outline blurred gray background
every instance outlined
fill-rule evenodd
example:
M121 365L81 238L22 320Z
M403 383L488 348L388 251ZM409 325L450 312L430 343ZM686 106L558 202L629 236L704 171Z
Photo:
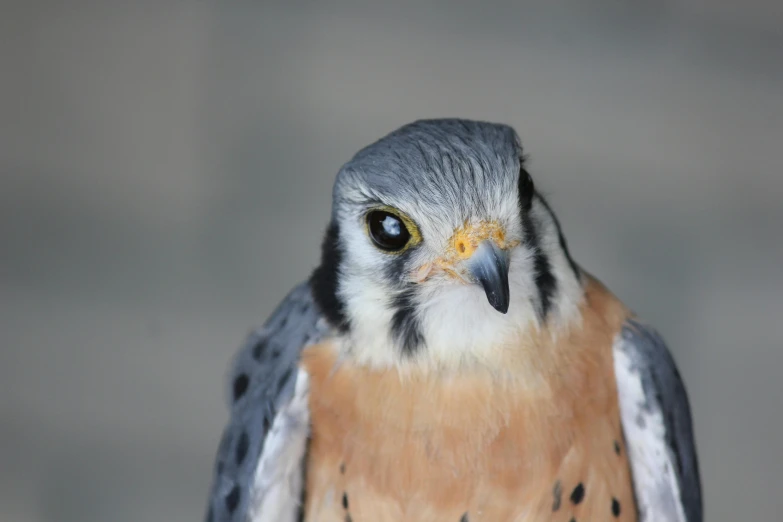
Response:
M681 367L693 404L708 521L779 520L783 509L781 490L783 397L783 3L774 0L730 1L687 0L443 3L202 2L2 2L0 38L0 522L201 520L216 446L226 417L224 377L229 360L251 327L260 324L290 287L307 276L318 260L318 245L329 214L331 185L336 171L357 149L406 122L423 117L454 116L503 121L516 127L531 158L531 171L560 216L576 259L665 334Z

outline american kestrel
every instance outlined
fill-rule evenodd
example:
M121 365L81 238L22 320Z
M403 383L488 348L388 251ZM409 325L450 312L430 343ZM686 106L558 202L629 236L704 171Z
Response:
M207 521L271 522L292 521L343 522L432 521L456 522L555 521L702 521L700 482L687 396L672 357L660 336L634 316L623 303L572 259L558 221L526 170L520 139L507 125L452 119L418 121L401 128L358 152L336 175L331 219L323 242L321 262L308 281L294 288L262 328L251 335L237 356L231 377L231 414L218 451Z

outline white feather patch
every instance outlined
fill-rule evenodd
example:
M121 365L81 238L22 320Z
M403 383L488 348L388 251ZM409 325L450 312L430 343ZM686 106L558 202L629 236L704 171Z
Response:
M294 394L290 402L279 410L275 418L264 445L255 474L249 517L250 522L294 522L298 512L303 484L302 467L309 430L309 408L308 404L309 376L305 371L300 369L297 375Z
M666 431L663 415L658 404L647 408L648 400L645 395L640 374L627 352L633 350L633 346L626 346L627 342L620 334L615 341L613 348L615 372L617 382L621 416L632 473L639 516L639 522L686 522L683 509L674 464L665 439Z
M536 274L532 251L522 244L524 235L515 191L499 192L486 201L493 201L492 210L483 218L502 224L508 240L520 243L510 254L509 276L510 304L508 314L501 314L492 308L480 286L460 283L447 275L432 275L432 265L447 249L455 228L464 224L464 216L456 215L452 206L445 206L442 214L417 208L409 202L408 214L418 223L425 241L414 254L408 266L416 268L410 274L417 287L412 298L424 348L416 353L415 365L433 368L453 368L472 364L493 365L493 361L503 360L499 353L516 347L521 335L538 326ZM391 303L395 288L384 269L389 261L389 254L381 252L368 239L361 214L345 216L341 223L341 233L345 248L350 254L340 272L340 294L345 303L351 326L350 336L342 340L346 350L357 363L373 367L403 366L411 362L400 357L400 350L391 334L391 324L396 310ZM557 292L552 296L550 322L553 334L580 320L579 306L582 301L583 290L560 245L557 228L552 217L536 200L531 208L539 229L539 242L557 282ZM416 281L425 270L432 277Z

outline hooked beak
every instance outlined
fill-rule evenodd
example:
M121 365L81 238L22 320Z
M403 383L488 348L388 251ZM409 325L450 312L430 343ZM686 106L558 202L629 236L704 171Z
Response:
M509 308L510 294L508 277L509 265L509 256L507 251L499 248L493 240L483 240L470 257L467 266L472 276L482 285L491 306L501 313L506 314Z

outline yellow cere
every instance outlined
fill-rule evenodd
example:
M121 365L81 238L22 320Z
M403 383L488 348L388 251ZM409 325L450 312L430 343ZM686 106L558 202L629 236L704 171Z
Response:
M507 244L503 228L496 221L481 221L471 225L466 224L456 230L450 241L450 245L446 254L447 258L467 259L471 257L481 242L488 239L493 241L496 245L502 249L509 248L516 245Z
M419 268L414 277L418 281L423 281L432 274L432 269L436 268L459 280L465 281L457 267L460 261L469 259L483 240L491 240L502 249L509 249L519 245L519 241L507 241L503 227L495 221L481 221L473 224L467 223L455 230L448 243L446 251L443 256Z

